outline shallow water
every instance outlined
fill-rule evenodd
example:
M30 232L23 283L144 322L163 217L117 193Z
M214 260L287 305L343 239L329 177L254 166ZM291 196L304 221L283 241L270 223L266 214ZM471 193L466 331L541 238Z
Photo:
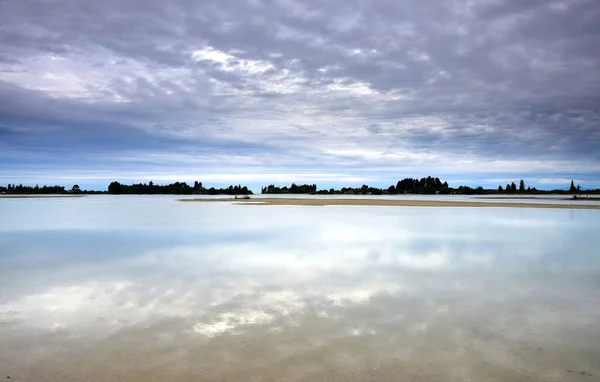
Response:
M170 196L92 196L74 199L0 199L0 377L20 381L161 381L229 380L236 381L395 380L418 381L592 381L600 378L600 210L363 207L238 206L226 204L180 203Z

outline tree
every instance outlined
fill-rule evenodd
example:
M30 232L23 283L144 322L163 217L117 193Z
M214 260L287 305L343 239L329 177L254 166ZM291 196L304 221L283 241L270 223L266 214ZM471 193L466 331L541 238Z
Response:
M577 190L574 184L574 182L572 179L570 187L570 192L576 192Z
M512 182L510 186L511 191L512 193L516 193L517 189L515 182Z
M272 184L265 187L261 187L261 193L266 194L282 194L286 193L299 194L317 193L317 184L304 184L300 185L292 183L290 187L285 186L283 187L279 187ZM243 189L239 184L236 188Z
M120 183L116 181L115 181L111 183L110 184L108 187L108 193L111 194L121 194L122 192L122 188Z
M525 183L523 179L521 179L520 182L519 187L519 191L520 193L524 193L525 191Z
M507 182L506 187L505 189L506 193L510 193L511 189L510 183L509 185Z
M503 189L501 185L499 185L498 188L498 192L503 192Z
M75 186L74 184L71 190L71 193L76 194L80 194L82 192L79 185L75 184Z

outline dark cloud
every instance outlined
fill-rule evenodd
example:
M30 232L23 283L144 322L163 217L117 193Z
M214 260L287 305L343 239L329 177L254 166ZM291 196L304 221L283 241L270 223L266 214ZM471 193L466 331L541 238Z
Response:
M237 172L250 162L262 167L247 167L248 172L305 168L321 174L345 172L358 174L370 167L375 178L388 176L391 169L454 172L475 178L478 172L538 174L545 173L568 174L587 169L587 175L600 173L600 67L600 4L594 0L550 1L409 1L225 0L221 2L182 0L167 2L157 0L84 2L73 0L47 1L0 1L0 149L0 161L26 174L31 165L19 161L24 152L87 153L80 166L102 166L102 153L118 151L126 158L139 157L139 172L157 168L157 156L145 167L143 153L169 153L197 173ZM238 162L209 167L202 163L211 152L215 158L238 157Z

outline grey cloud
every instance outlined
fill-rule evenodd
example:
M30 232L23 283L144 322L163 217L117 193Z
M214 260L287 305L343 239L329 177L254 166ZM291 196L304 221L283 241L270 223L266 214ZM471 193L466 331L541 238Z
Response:
M420 152L434 151L453 157L466 153L493 160L499 158L599 162L600 60L596 47L600 41L600 5L594 0L561 2L509 0L490 2L424 0L419 2L383 0L370 2L331 0L226 1L122 1L85 2L66 0L51 3L23 0L0 3L0 122L12 128L62 126L69 129L94 128L104 123L151 136L183 136L202 146L204 137L229 143L231 153L244 144L258 144L244 153L250 156L269 151L288 164L303 159L305 165L320 165L323 154L339 144L355 145L382 152L399 149ZM343 166L345 162L326 156L333 165ZM198 50L207 54L203 59L193 58ZM429 126L426 118L439 121L439 126Z
M382 132L383 130L379 124L372 124L364 128L374 134L378 134Z

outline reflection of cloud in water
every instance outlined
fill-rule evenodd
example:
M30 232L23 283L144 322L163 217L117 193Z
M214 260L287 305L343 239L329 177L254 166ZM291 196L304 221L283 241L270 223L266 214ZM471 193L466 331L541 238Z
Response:
M322 283L292 290L265 290L265 283L260 284L260 277L247 277L243 279L229 278L224 281L186 283L164 282L154 285L150 284L126 282L88 283L73 286L53 287L42 293L26 295L0 305L0 320L43 329L70 329L79 330L85 328L113 331L123 327L174 317L197 320L193 327L194 332L208 336L238 331L250 325L268 324L285 317L285 323L293 325L298 317L307 311L308 307L318 308L320 317L325 318L330 316L328 310L334 307L343 308L368 304L372 298L383 295L392 296L403 290L399 285L382 279L375 282L369 277L364 280L355 280L352 287L345 287L323 276ZM293 284L297 286L300 280L296 279Z
M349 334L353 336L370 335L375 335L376 333L376 331L372 329L367 330L359 328L353 328L349 330L348 333Z
M183 294L171 289L150 288L128 282L97 283L91 282L86 284L62 287L54 287L42 293L27 295L0 305L0 320L8 322L14 321L28 326L46 329L68 329L86 327L100 327L106 330L114 330L125 325L131 325L140 323L150 319L187 316L191 314L194 305L191 294Z
M272 322L274 318L274 316L259 310L255 310L242 313L223 313L212 319L211 323L197 323L193 328L194 332L210 337L232 331L236 329L247 325L266 324Z
M600 311L598 297L597 212L579 211L575 219L563 210L396 208L270 208L176 203L167 199L110 197L58 203L52 201L18 202L32 212L28 217L15 207L11 218L0 221L0 355L17 354L13 360L25 370L70 370L82 380L80 363L125 380L124 371L159 364L152 374L158 380L182 380L178 373L197 376L212 371L215 380L229 379L221 373L238 372L232 380L265 379L286 380L351 379L367 369L381 374L364 375L367 380L394 380L399 374L411 380L441 380L464 380L481 376L506 380L521 380L525 372L539 371L538 380L548 380L546 367L559 371L576 367L596 375ZM38 358L27 358L31 352L41 354L66 344L67 352L47 359L49 367L39 367ZM66 380L43 373L47 380ZM325 374L327 369L348 374Z
M104 331L109 334L132 327L147 327L161 320L181 319L176 333L193 338L204 337L225 341L233 334L251 335L255 330L284 335L293 327L310 332L310 325L323 325L338 336L395 336L396 340L442 337L447 329L461 328L463 334L486 333L480 324L487 321L496 335L523 339L534 332L567 324L563 312L549 312L539 305L543 294L552 295L553 301L563 301L576 294L567 282L562 290L544 279L537 286L526 272L548 268L544 262L553 256L566 273L573 272L576 259L585 270L598 269L598 262L583 248L570 257L559 255L565 247L575 249L585 241L560 240L550 224L534 227L529 220L512 227L510 213L484 223L477 215L471 215L464 226L446 221L452 214L444 215L431 226L410 210L411 224L397 223L398 216L385 218L389 224L366 224L360 219L346 221L330 211L296 231L258 237L234 234L221 226L231 240L212 240L210 235L173 237L165 245L135 246L140 236L123 234L112 242L110 233L83 236L76 252L64 257L69 261L52 261L51 255L35 270L36 264L20 264L18 255L10 263L26 276L18 292L4 292L0 301L0 322L45 330ZM577 305L586 326L598 313ZM496 315L470 319L457 317L477 315L480 309L493 309ZM67 233L57 239L61 243L54 257L70 247ZM92 242L100 242L98 254L86 252ZM124 255L118 247L125 245L133 255ZM15 248L29 236L13 239ZM508 279L516 271L527 277ZM43 240L35 249L54 244ZM52 273L52 277L41 277L36 272ZM578 237L578 231L568 232L570 238ZM528 306L520 311L510 310L516 306ZM102 257L106 251L120 256ZM564 222L556 227L569 228ZM494 309L504 303L504 310ZM503 323L502 317L513 319ZM546 238L533 241L531 237Z
M296 293L289 291L277 291L273 292L260 293L258 297L253 300L245 300L241 306L237 306L231 311L214 315L208 315L207 322L199 322L193 326L193 331L200 334L210 337L227 332L233 332L237 329L250 325L268 324L278 318L288 316L300 314L306 307L306 303L304 299Z
M385 295L392 296L402 289L396 284L385 284L383 285L365 285L361 288L349 289L344 289L334 285L323 285L319 289L314 288L302 295L291 291L266 292L254 297L248 296L231 310L224 313L208 314L205 320L196 324L193 328L194 332L210 337L220 334L233 333L250 325L268 324L282 318L286 318L286 323L294 325L297 318L307 311L308 307L320 306L321 310L315 313L318 318L329 318L330 316L327 310L333 307L350 307L368 303L373 297ZM223 303L223 306L229 306L234 304ZM214 308L219 311L219 305Z
M398 284L387 283L389 284L376 285L365 285L361 288L357 288L341 289L325 295L325 300L326 300L332 303L336 306L343 306L360 304L365 303L372 299L373 297L383 295L388 295L388 296L396 294L403 289ZM332 289L340 289L334 287Z
M182 247L164 251L151 251L123 262L139 273L129 273L129 279L84 282L73 285L53 286L45 291L19 296L0 304L0 320L42 328L70 328L93 327L108 330L173 317L189 319L195 332L207 336L235 332L254 325L269 324L285 316L289 325L293 318L307 312L309 307L314 308L322 318L339 317L330 310L337 308L349 308L370 304L374 298L423 294L427 290L431 293L442 290L473 293L481 278L462 277L458 271L478 269L487 272L498 258L490 249L480 252L467 248L462 254L441 250L424 250L420 252L410 252L392 246L376 249L367 245L356 245L315 248L289 248L262 246L245 243L233 243L214 247ZM434 309L437 315L444 314L449 308L445 305ZM489 296L498 291L486 278ZM511 294L510 290L505 287L503 294Z
M428 323L424 322L419 322L408 327L407 331L411 334L418 334L424 332L428 329L429 325Z

